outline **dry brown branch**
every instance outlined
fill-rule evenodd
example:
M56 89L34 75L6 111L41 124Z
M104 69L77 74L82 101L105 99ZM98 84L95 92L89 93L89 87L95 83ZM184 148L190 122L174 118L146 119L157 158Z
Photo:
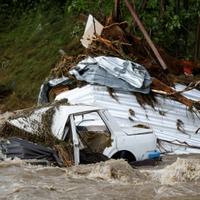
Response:
M123 56L119 50L113 46L112 42L111 41L100 36L97 36L97 39L101 42L106 46L120 55Z
M194 104L194 101L185 97L178 93L176 93L176 91L170 87L159 80L155 78L154 77L152 83L151 87L152 89L166 92L167 97L168 96L171 96L175 98L175 100L176 100L181 103L189 107L190 108L192 108Z
M200 81L195 81L197 82L192 82L184 89L180 91L176 91L168 95L171 95L180 94L194 89L200 86Z

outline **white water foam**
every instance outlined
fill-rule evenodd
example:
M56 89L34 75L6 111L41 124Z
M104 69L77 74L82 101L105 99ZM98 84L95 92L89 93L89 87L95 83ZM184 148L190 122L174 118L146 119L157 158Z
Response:
M72 176L74 178L79 178L81 177L91 179L108 181L108 182L125 184L128 183L140 184L140 183L145 181L148 179L146 175L142 174L139 170L133 169L126 161L122 160L109 160L109 161L97 163L96 164L84 165L76 166L66 170L67 174Z
M195 182L200 181L200 160L198 159L191 159L177 158L176 162L162 169L157 170L153 170L149 171L149 172L152 177L152 178L157 180L163 185L174 185L174 184L182 182L182 183L187 182L191 182L191 181Z

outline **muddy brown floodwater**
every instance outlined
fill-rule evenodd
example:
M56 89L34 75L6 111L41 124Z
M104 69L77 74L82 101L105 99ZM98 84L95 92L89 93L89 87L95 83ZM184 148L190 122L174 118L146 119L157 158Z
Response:
M160 200L200 200L200 155L191 155L189 156L168 156L164 157L163 162L157 166L151 167L147 167L133 168L124 161L122 160L112 160L95 164L75 166L70 168L61 168L53 167L33 166L29 165L20 160L16 159L12 161L6 161L0 162L0 199L40 200L45 199L51 200L60 199L102 200L103 199L113 200L130 199L147 200L151 199Z

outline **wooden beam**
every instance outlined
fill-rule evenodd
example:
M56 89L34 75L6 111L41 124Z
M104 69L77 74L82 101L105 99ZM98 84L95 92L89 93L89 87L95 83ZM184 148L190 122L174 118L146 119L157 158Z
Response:
M149 36L143 25L135 11L131 5L128 0L125 0L125 3L131 14L133 18L138 26L140 30L143 34L147 42L151 48L159 62L163 69L166 70L167 68L167 67L166 63L165 63L157 49Z

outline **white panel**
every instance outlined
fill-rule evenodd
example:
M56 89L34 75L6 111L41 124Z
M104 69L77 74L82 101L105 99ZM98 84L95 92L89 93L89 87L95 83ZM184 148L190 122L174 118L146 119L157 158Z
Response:
M147 105L146 104L145 109L140 106L133 94L126 92L118 92L114 94L117 97L118 101L117 101L110 96L105 86L96 86L88 85L81 88L77 88L73 90L64 92L56 97L57 100L64 98L68 99L70 103L81 103L89 105L95 105L103 107L108 109L113 116L114 116L121 126L133 126L139 123L143 123L151 127L154 131L158 138L169 141L178 140L182 142L187 142L188 144L200 147L200 135L194 133L200 126L200 114L198 117L193 113L189 112L186 106L176 101L160 96L156 98L158 102L154 109ZM200 91L196 90L191 90L193 91L184 92L183 95L194 100L200 100ZM178 130L177 129L177 120L181 120L184 124L185 134ZM177 90L182 90L186 87L180 84L176 86ZM129 113L129 109L133 110L136 116L132 116ZM163 112L165 115L161 115L159 111ZM130 116L132 120L129 119Z

